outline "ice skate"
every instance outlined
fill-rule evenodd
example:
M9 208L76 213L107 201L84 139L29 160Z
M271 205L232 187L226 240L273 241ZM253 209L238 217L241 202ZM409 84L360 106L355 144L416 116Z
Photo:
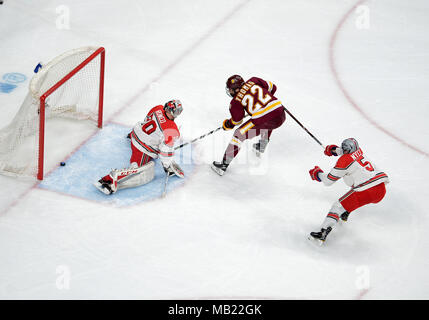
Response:
M95 187L102 192L107 195L109 195L117 191L114 183L113 184L113 180L110 175L109 175L102 178L95 183L94 184Z
M270 140L266 140L262 139L257 143L253 144L253 148L257 157L261 157L261 156L265 151L267 145L269 141Z
M347 222L348 220L348 218L350 214L349 212L345 211L345 212L341 214L340 218L342 222Z
M215 160L211 166L211 167L218 175L223 176L226 171L228 166L229 165L223 162L216 162Z
M332 227L325 228L327 229L322 228L321 231L317 232L311 232L308 238L310 240L315 241L319 243L319 245L323 245L329 233L331 232L332 228Z

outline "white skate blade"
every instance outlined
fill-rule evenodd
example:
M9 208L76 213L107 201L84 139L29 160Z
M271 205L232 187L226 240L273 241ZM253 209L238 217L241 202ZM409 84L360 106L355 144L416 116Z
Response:
M226 172L223 170L218 168L212 164L211 166L212 170L218 174L218 175L223 176L223 174Z
M257 158L260 158L264 155L262 154L266 151L264 149L264 152L260 152L261 151L257 150L253 145L253 150Z
M315 245L319 247L323 246L325 242L325 241L318 239L315 238L310 235L309 235L307 239L314 245Z
M97 181L97 182L94 183L94 186L100 191L107 195L110 195L111 194L109 190L107 188L103 187L101 183Z

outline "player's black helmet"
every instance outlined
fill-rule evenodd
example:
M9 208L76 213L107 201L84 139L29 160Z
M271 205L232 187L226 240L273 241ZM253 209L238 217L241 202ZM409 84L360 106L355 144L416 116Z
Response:
M241 87L244 83L244 82L243 78L239 75L233 75L227 79L226 86L225 91L226 89L226 93L231 97L234 97L236 93L236 90L241 88Z
M342 142L341 147L343 151L343 154L349 154L354 152L358 150L359 148L358 142L353 138L347 138Z
M182 104L180 100L176 99L172 100L171 100L165 103L164 107L164 111L169 111L173 116L175 118L180 115L183 110Z

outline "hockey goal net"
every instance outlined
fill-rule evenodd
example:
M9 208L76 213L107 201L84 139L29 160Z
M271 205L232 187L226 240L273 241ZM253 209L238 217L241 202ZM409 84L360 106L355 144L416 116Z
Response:
M17 113L9 125L0 130L0 173L12 176L33 176L42 181L44 173L45 124L47 120L57 117L63 117L80 120L93 120L100 129L102 126L105 49L101 47L83 47L66 52L42 67L35 75L30 82L28 94Z

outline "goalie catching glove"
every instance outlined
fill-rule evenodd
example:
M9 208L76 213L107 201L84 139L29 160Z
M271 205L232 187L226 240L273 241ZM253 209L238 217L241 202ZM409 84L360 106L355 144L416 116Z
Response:
M177 176L180 178L184 178L184 173L182 169L181 169L173 160L169 166L164 166L164 164L163 163L163 168L166 174L170 176L176 175Z

